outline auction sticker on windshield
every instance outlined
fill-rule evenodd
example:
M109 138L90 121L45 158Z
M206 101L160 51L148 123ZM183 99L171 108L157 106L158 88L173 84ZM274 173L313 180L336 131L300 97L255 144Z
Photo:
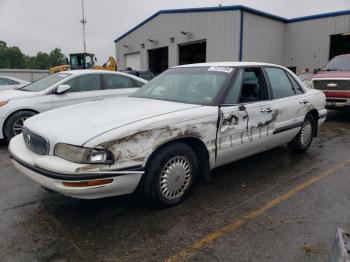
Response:
M230 73L232 72L234 68L230 67L214 66L212 66L207 70L210 71L223 72Z

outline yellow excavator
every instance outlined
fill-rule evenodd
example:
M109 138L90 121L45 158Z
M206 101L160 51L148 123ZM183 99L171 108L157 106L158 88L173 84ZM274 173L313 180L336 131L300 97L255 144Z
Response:
M114 58L110 56L108 60L102 66L96 65L95 66L96 59L94 54L88 53L73 53L75 54L70 54L70 57L69 64L62 65L50 68L49 72L53 74L54 73L70 70L83 69L91 69L102 70L117 71L117 64Z

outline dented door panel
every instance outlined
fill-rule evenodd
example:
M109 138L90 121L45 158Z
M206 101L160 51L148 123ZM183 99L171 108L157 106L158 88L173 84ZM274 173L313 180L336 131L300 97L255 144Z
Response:
M257 102L245 105L246 111L240 111L237 106L221 108L222 116L218 132L218 142L217 157L215 165L217 167L229 163L233 161L255 153L261 151L265 150L270 135L271 125L273 125L275 117L273 113L265 114L261 112L268 104L265 102Z
M311 108L307 105L300 103L300 101L307 99L306 95L297 95L289 97L286 98L278 99L271 101L273 107L276 113L276 121L273 130L273 138L269 144L269 147L274 147L278 145L290 142L295 136L299 131L302 124L307 113Z

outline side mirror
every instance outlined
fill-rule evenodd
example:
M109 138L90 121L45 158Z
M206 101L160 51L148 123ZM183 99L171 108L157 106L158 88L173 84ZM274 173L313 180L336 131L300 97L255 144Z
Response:
M316 74L321 71L321 68L315 68L313 72L313 74Z
M64 84L62 85L60 85L57 87L56 94L62 94L64 93L71 88L70 85Z

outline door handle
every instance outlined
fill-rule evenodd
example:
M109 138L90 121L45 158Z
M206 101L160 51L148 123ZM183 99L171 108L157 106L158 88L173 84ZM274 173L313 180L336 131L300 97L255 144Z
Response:
M310 102L306 100L302 100L298 102L301 104L308 104Z
M271 113L273 110L274 109L268 108L261 110L261 113Z

